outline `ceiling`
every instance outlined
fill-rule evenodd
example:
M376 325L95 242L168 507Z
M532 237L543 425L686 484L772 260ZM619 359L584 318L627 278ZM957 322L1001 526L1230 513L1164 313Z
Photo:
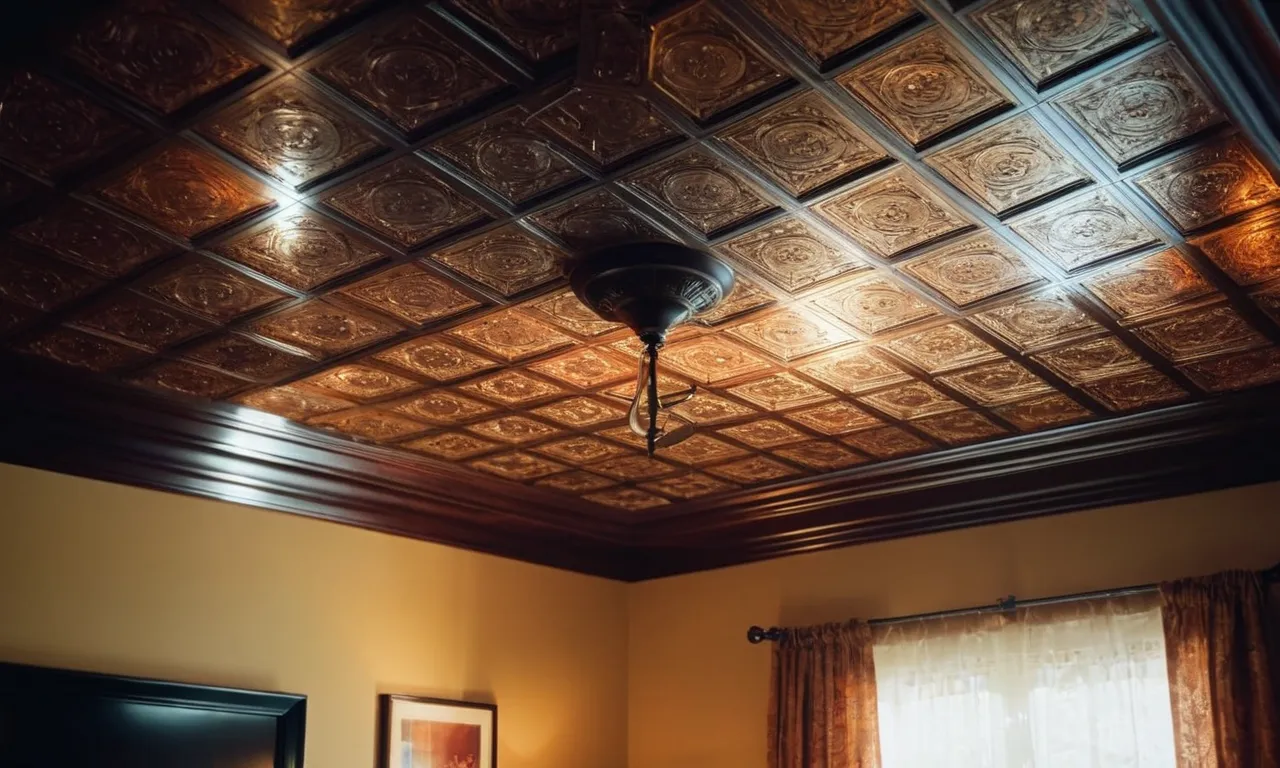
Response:
M0 111L0 201L6 231L0 253L0 343L14 355L53 360L90 378L123 382L197 409L204 400L234 403L389 450L460 482L561 499L579 513L624 522L681 515L705 502L858 472L885 462L1219 397L1280 380L1280 185L1143 3L1120 0L993 0L952 9L935 0L703 0L654 8L647 84L640 91L605 93L571 89L579 3L488 0L392 4L353 0L238 0L177 4L139 0L85 15L53 48L6 75ZM710 248L734 265L739 283L726 304L672 335L663 354L664 388L700 387L679 413L700 426L694 437L649 459L622 422L635 380L638 347L627 330L596 319L567 291L565 275L576 253L636 236L671 239Z

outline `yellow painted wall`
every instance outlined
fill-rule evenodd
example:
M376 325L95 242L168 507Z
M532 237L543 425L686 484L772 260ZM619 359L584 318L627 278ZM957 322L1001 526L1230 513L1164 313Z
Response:
M748 645L744 631L752 624L800 625L856 617L894 616L991 603L1010 592L1029 598L1132 585L1237 567L1262 568L1280 560L1280 483L1142 504L1124 506L867 545L644 583L630 587L629 768L760 768L765 765L765 730L770 662L770 647Z
M373 765L377 692L403 692L458 698L494 699L499 702L499 760L503 768L622 768L626 758L626 587L621 584L277 513L0 465L0 659L195 682L304 693L308 696L307 759L308 768L367 768Z

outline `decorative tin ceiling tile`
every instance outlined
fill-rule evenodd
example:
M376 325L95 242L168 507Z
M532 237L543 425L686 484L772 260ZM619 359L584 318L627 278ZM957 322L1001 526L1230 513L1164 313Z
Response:
M1062 269L1069 271L1115 256L1133 251L1158 242L1158 235L1136 218L1109 189L1100 189L1017 219L1009 223L1011 228Z
M1068 155L1029 114L1024 113L979 132L926 158L925 162L993 214L1002 216L1068 190L1091 183L1094 179L1083 166Z
M1187 64L1171 45L1167 45L1085 84L1056 99L1055 104L1066 114L1119 166L1129 164L1224 121L1225 117L1215 106L1212 99L1192 74Z
M447 390L433 390L417 396L395 406L395 410L404 414L433 423L447 425L454 425L487 415L496 410L493 406L458 394ZM498 437L490 431L489 436Z
M908 381L911 377L896 365L876 355L868 347L844 348L833 354L798 365L797 370L847 394L854 394L897 383Z
M698 472L692 472L681 476L642 484L644 489L666 495L676 499L687 500L737 490L738 486Z
M732 168L696 146L624 177L623 183L654 200L697 231L708 236L744 222L775 208L758 187Z
M973 223L962 212L932 189L915 173L903 167L896 167L848 189L816 205L815 210L872 252L887 258L973 227Z
M1236 283L1245 286L1254 285L1280 276L1280 212L1268 211L1262 215L1190 240Z
M559 474L539 480L535 485L570 494L581 494L596 491L616 485L616 481L587 472L578 470Z
M1181 231L1186 232L1208 225L1219 219L1280 199L1280 188L1239 135L1228 138L1200 148L1145 173L1135 179L1136 183Z
M670 503L667 499L635 488L619 488L585 495L583 498L597 503L630 511L637 511L666 505Z
M862 333L870 336L894 329L922 319L934 317L940 314L930 303L909 292L899 284L879 273L863 278L848 280L816 297L812 303Z
M1280 282L1269 284L1258 289L1251 294L1254 300L1275 322L1280 323Z
M809 314L790 309L782 309L728 329L726 333L764 351L783 361L789 361L846 343L852 339L850 335L831 324Z
M449 30L426 14L408 14L394 19L376 29L363 31L346 39L313 72L349 96L388 120L406 134L414 134L467 105L494 94L506 85L502 77L454 41Z
M707 121L723 111L785 82L789 79L765 53L739 30L708 0L701 0L694 5L659 22L654 26L649 76L656 87L700 121Z
M873 0L869 2L833 2L829 0L753 0L752 5L806 53L814 64L821 66L832 58L861 46L901 25L918 17L919 12L910 0Z
M38 311L2 300L0 300L0 334L4 334L14 330L25 324L33 321L41 315Z
M586 178L545 139L526 125L530 115L522 106L514 106L487 119L467 126L432 143L430 149L449 160L456 166L512 204L520 204L548 191Z
M479 459L470 462L470 466L509 480L528 481L563 471L566 467L548 459L521 452L513 452Z
M1280 381L1280 348L1268 347L1263 349L1190 362L1179 366L1197 385L1211 392L1217 392L1242 389Z
M518 415L508 415L471 425L467 429L482 436L513 444L521 444L553 437L560 434L562 430L539 421Z
M107 200L150 221L161 228L184 237L193 238L275 206L275 201L265 187L206 151L184 143L173 143L99 189L99 194Z
M826 472L844 469L868 461L865 457L837 443L820 440L815 440L775 449L772 454L817 471Z
M658 458L651 458L644 455L634 454L619 458L615 458L593 466L591 470L619 480L630 481L638 481L655 479L679 473L680 469L675 465Z
M175 246L98 208L69 200L42 215L15 228L12 233L20 240L101 275L111 278L123 276L144 264L176 251Z
M499 363L477 354L463 350L437 339L418 338L375 354L377 360L438 382L455 381L488 370L499 367Z
M746 450L730 444L704 433L695 433L684 441L668 448L662 448L661 453L664 458L693 466L702 466L746 455Z
M799 219L786 216L726 242L723 247L728 253L755 269L778 286L791 293L795 293L835 276L867 268L866 264L847 249Z
M986 330L1025 352L1084 336L1103 332L1103 327L1072 302L1067 293L1058 287L1049 289L975 314L970 318Z
M993 408L993 413L1023 431L1033 431L1078 422L1092 417L1093 413L1062 393L1056 392Z
M197 129L200 133L259 170L296 188L341 170L385 147L374 133L329 101L304 88L296 77L288 75L216 114Z
M243 315L263 309L291 297L287 294L205 257L195 257L184 261L172 269L166 269L148 276L144 283L145 289L152 296L218 323L226 323Z
M933 437L946 444L955 445L987 439L1006 434L1006 430L980 414L972 411L959 411L920 419L913 422L914 425Z
M991 233L983 231L943 245L902 265L901 269L927 285L959 307L963 307L999 294L1040 281L1041 277L1014 249Z
M1255 329L1229 304L1222 303L1183 312L1134 328L1134 333L1154 349L1174 362L1182 362L1206 356L1246 350L1268 345L1267 339Z
M1072 384L1079 384L1128 373L1149 366L1139 355L1129 348L1117 336L1107 335L1101 337L1077 342L1061 347L1031 355L1033 359L1049 368Z
M178 393L190 396L209 399L219 399L246 387L249 383L223 373L180 361L160 361L129 377L129 382L144 387Z
M1152 31L1126 0L997 0L972 14L971 19L1002 48L1035 85L1042 88L1051 82L1151 35Z
M357 235L350 234L325 217L301 206L292 208L273 218L260 228L255 228L213 248L219 254L250 267L296 289L308 291L328 281L357 270L385 257L375 246Z
M787 417L822 434L829 435L837 435L882 426L881 420L867 413L858 407L843 401L837 401L828 404L789 413Z
M801 379L789 372L780 372L761 379L729 388L730 393L767 410L784 410L817 403L832 399L831 394Z
M511 407L523 406L566 394L564 389L550 382L537 378L518 370L505 370L485 378L471 381L458 387L459 390Z
M917 148L980 117L1012 105L1011 99L996 79L977 64L973 63L940 27L934 27L860 64L837 78L837 82L851 92L885 123Z
M534 449L538 453L544 454L572 466L580 467L584 465L623 455L631 454L631 450L595 437L579 435L544 444Z
M344 214L409 249L444 235L470 226L487 217L484 210L439 179L435 172L419 159L407 156L373 169L323 195L319 202Z
M1153 368L1145 368L1135 372L1082 385L1082 389L1112 411L1122 412L1182 401L1188 397L1188 393L1166 376Z
M661 233L606 188L597 188L561 204L532 215L530 219L540 227L556 236L572 248L585 251L621 242L646 239L662 239Z
M626 416L626 412L622 407L583 396L577 396L533 409L534 414L566 426L578 428L592 427L605 422L619 420Z
M628 426L619 426L597 431L598 435L632 447L641 450L647 450L647 441L645 436L638 435Z
M260 66L243 48L183 11L179 5L160 0L135 0L115 6L108 14L98 16L78 30L66 51L90 76L116 88L160 113L170 114L248 74Z
M29 252L14 245L0 242L0 297L19 305L48 312L79 298L83 297L102 285L102 281L82 270Z
M101 332L151 350L163 349L207 331L211 328L206 324L155 301L130 292L121 292L78 314L69 322L76 327Z
M521 310L527 314L550 323L562 329L581 336L590 337L598 336L622 328L621 324L603 320L586 306L568 288L545 297L533 300L522 305Z
M784 101L721 132L718 136L794 196L799 197L890 158L884 149L816 92L808 91Z
M767 449L808 439L809 436L780 421L769 419L761 419L754 421L717 430L721 434L758 449Z
M562 250L514 225L508 225L458 243L432 254L431 258L509 298L526 290L544 285L561 277L568 257Z
M696 316L693 321L703 325L714 326L748 312L774 304L777 300L757 284L741 274L736 274L734 280L734 285L729 295L714 309Z
M255 322L251 329L268 338L309 350L326 357L337 355L384 340L400 331L399 326L377 317L316 299L273 314Z
M580 4L575 0L555 0L532 3L507 2L503 0L457 0L457 4L473 17L492 30L498 37L533 62L540 62L576 46L579 30Z
M332 392L348 399L364 402L406 393L418 387L417 382L394 374L364 365L353 365L338 366L303 380L304 384Z
M47 178L58 178L99 159L130 138L136 138L139 132L126 121L78 94L43 77L26 71L15 71L0 80L0 100L5 108L0 114L0 155L17 165Z
M614 167L645 150L677 140L683 135L644 98L638 95L574 89L539 114L539 120L544 127L602 168Z
M25 200L35 194L41 188L35 181L23 174L5 167L0 167L0 210L4 210Z
M507 309L446 331L448 335L469 343L507 362L520 360L574 344L572 339L560 333L553 328L513 310Z
M704 390L699 392L692 398L672 408L672 414L698 425L706 425L717 424L757 414L755 409L724 398Z
M298 421L354 407L354 403L295 384L290 384L256 391L237 397L234 401L249 407L275 414L291 420Z
M843 441L877 458L885 459L908 455L929 449L933 447L929 442L903 429L896 427L885 427L844 436Z
M413 264L404 264L389 268L359 282L339 289L337 293L357 301L369 307L392 315L408 323L420 325L446 319L481 306L481 302L458 290L446 280Z
M706 469L708 473L745 485L752 485L783 480L802 475L801 471L789 466L762 456L756 456L739 460L723 465Z
M932 328L885 342L884 347L930 374L934 374L978 363L999 360L1002 356L1000 352L960 325L954 323Z
M187 359L229 372L241 377L257 381L270 381L299 371L311 364L311 360L259 342L239 334L226 334L185 350L182 355Z
M686 391L691 387L688 382L663 373L660 365L660 370L658 378L658 387L660 395L666 395ZM633 399L635 392L635 381L628 381L605 390L603 394L616 398L618 402L630 403Z
M663 366L687 376L702 384L711 384L773 369L773 365L764 358L717 334L677 343L663 350L660 358Z
M568 352L530 366L532 370L555 379L583 389L592 389L623 380L633 378L636 374L636 368L628 361L624 362L604 349L585 348Z
M1212 292L1213 288L1176 249L1170 249L1115 267L1084 281L1084 286L1115 312L1124 322L1132 322L1155 314L1174 309L1181 304Z
M373 0L265 0L218 0L246 22L260 30L288 52L294 53L309 40L342 18L350 15L369 5Z
M937 381L969 397L978 403L987 406L1000 405L1030 397L1048 394L1054 391L1049 384L1017 363L1007 360L937 377Z
M444 432L402 443L399 447L415 451L450 461L459 461L481 455L505 447L501 444L485 440L470 434L459 432Z
M914 382L860 397L862 402L896 418L905 419L914 419L960 409L964 406L927 384L913 381Z
M47 358L62 364L101 373L134 363L146 356L146 352L133 347L69 328L53 328L43 333L19 349L23 352Z
M355 409L313 417L307 421L311 425L341 432L345 434L378 442L384 442L396 440L424 431L426 427L418 422L386 412L375 410Z

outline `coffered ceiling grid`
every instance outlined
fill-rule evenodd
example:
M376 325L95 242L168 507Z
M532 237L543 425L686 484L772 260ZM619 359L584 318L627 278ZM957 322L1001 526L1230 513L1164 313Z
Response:
M305 13L269 0L230 0L191 7L139 2L178 52L172 67L193 66L182 34L203 39L200 74L185 91L149 70L148 53L73 42L78 54L37 64L38 75L92 103L70 118L35 108L0 131L0 150L16 196L31 172L56 174L54 189L4 213L10 232L0 278L0 328L10 346L166 390L236 401L501 478L579 497L593 508L678 513L690 500L813 477L903 455L1092 419L1280 379L1273 309L1280 269L1265 255L1278 193L1143 7L1114 0L994 0L953 12L934 0L849 3L837 25L813 24L814 0L681 3L654 15L654 82L639 95L611 97L562 91L564 67L572 65L571 2L520 18L479 0L450 5L331 2ZM637 351L626 330L602 328L564 290L563 268L574 252L619 236L665 236L712 247L735 262L743 286L723 312L671 336L664 387L698 383L703 392L681 411L701 426L691 442L649 462L622 423ZM87 134L81 168L42 168L31 125ZM74 62L120 54L133 64L92 76ZM49 197L90 206L95 225L81 209L50 215ZM137 126L108 131L112 114Z

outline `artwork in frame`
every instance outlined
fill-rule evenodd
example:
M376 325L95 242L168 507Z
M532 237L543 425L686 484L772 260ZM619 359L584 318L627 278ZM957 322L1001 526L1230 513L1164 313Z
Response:
M489 704L397 695L381 695L380 700L380 768L495 768L497 745L497 706Z

